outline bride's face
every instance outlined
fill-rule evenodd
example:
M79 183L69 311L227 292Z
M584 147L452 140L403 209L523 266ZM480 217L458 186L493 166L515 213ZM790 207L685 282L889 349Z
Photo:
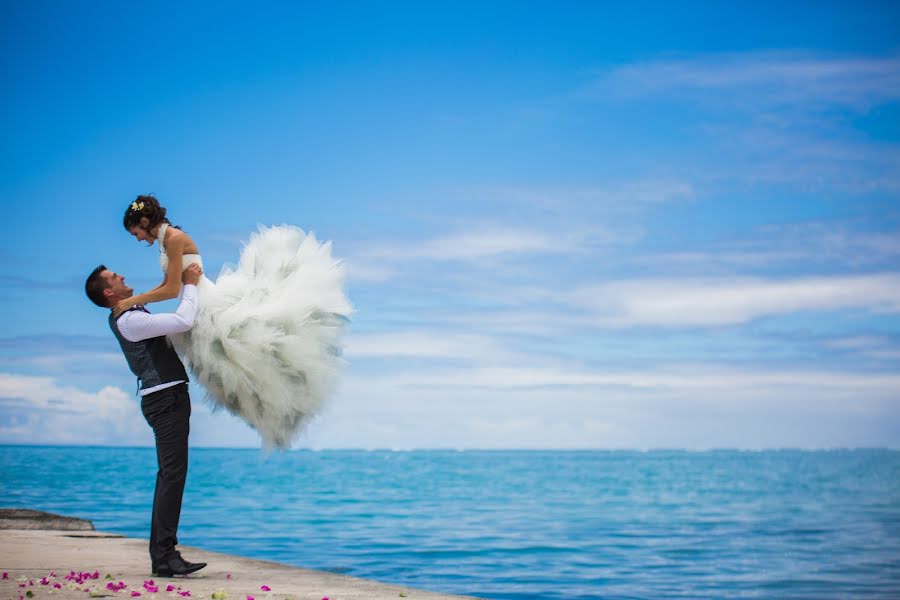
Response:
M141 226L133 226L128 229L131 234L135 237L137 241L146 242L152 246L156 239L156 236L150 232L146 230Z

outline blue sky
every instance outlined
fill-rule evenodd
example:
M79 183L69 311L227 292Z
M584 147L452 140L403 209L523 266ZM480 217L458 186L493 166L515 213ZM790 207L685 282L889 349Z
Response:
M331 241L347 267L348 291L357 311L346 339L348 366L338 395L297 445L321 448L651 448L900 446L900 74L900 11L890 3L635 3L629 7L600 3L217 3L130 5L119 3L2 3L2 171L0 186L7 223L0 247L3 286L0 344L0 443L152 444L133 395L134 383L100 312L83 298L83 278L99 261L126 275L139 291L159 282L156 250L140 246L120 227L123 210L137 193L154 193L198 243L209 274L236 260L243 240L260 224L292 223ZM196 387L192 439L197 446L258 446L256 433L226 415L211 413Z

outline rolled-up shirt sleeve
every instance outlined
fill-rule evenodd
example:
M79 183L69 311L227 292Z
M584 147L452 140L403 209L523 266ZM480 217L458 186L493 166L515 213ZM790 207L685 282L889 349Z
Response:
M186 332L192 328L196 314L197 305L196 286L189 284L183 285L181 301L177 310L173 313L152 314L139 310L132 310L126 312L118 318L117 323L118 328L123 337L132 342L136 342L165 335Z

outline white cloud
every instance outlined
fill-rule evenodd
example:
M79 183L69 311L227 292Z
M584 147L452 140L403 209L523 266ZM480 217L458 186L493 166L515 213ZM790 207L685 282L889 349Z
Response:
M809 314L852 310L864 315L895 314L900 312L900 274L888 272L862 275L806 276L775 278L738 276L700 277L655 277L611 280L560 290L487 281L461 290L463 297L477 299L476 306L466 306L433 314L429 317L455 329L495 335L533 335L549 340L574 333L600 329L621 329L652 326L688 329L740 325L765 317L805 313Z
M561 233L504 227L493 227L483 226L476 229L420 240L400 242L387 241L371 241L358 247L345 261L349 281L362 284L369 283L379 284L402 277L422 277L422 266L427 265L427 273L433 274L433 269L453 263L478 267L496 266L497 261L526 256L555 255L585 252L588 246L600 243L608 243L612 236L599 230Z
M466 192L471 195L484 198L486 202L501 203L521 209L538 209L543 214L561 218L571 225L577 225L581 211L601 209L643 208L652 205L690 200L696 195L695 187L690 181L671 177L649 176L641 179L614 181L588 186L562 185L536 186L496 185L476 187ZM578 214L572 214L573 209L579 210Z
M710 365L683 365L665 368L651 368L639 371L617 370L592 370L583 368L493 367L481 367L434 370L428 372L406 371L374 378L377 382L395 389L419 387L441 389L480 387L484 388L513 389L547 387L608 387L651 390L664 389L690 391L717 389L734 393L741 390L769 387L789 388L799 387L811 390L821 388L867 390L900 390L900 375L871 373L845 373L829 371L805 371L801 370L765 371L726 369ZM373 379L367 379L366 387L373 383Z
M348 359L372 357L456 359L483 362L494 362L512 359L519 356L490 336L433 331L403 331L390 333L372 334L352 334L346 339L345 354Z
M560 239L543 232L496 228L479 231L463 232L427 241L414 253L414 257L425 258L433 260L457 260L468 261L505 254L525 254L534 253L543 254L566 253L572 251L572 245L565 239Z
M194 447L260 448L262 444L259 434L242 420L221 409L214 410L206 401L199 401L203 394L196 386L192 386L191 393L192 403L191 428L189 444Z
M569 234L568 238L550 235L546 232L521 229L482 226L478 230L463 231L423 240L401 241L371 241L358 245L344 261L348 279L352 283L367 284L380 284L403 277L421 277L420 266L425 265L460 263L467 265L484 265L486 259L499 260L519 256L566 253L577 251L579 241Z
M524 254L551 254L571 252L574 246L572 236L555 236L543 231L510 228L482 226L478 228L424 240L402 243L370 243L358 252L359 257L347 260L352 264L366 265L365 269L375 268L376 276L372 280L392 275L391 264L425 260L430 261L457 261L470 262L494 256Z
M891 337L884 335L855 335L838 337L826 340L823 345L827 348L839 351L845 354L872 358L883 361L891 361L900 360L900 349Z
M651 325L682 327L731 325L745 323L760 317L810 311L828 311L846 309L862 309L872 313L900 313L900 275L892 273L881 274L850 276L812 277L782 280L757 278L657 279L636 279L582 287L569 294L567 302L588 312L596 325L614 327Z
M26 357L20 357L16 360L19 364L38 368L44 372L64 373L68 369L75 365L89 364L93 366L102 368L108 365L122 366L126 364L121 353L106 353L100 352L88 353L70 352L68 353L55 353Z
M348 281L355 282L383 282L392 278L396 275L396 271L382 263L373 262L359 257L344 261L345 271Z
M5 443L27 443L152 445L152 435L142 415L136 398L117 387L105 387L96 392L87 392L71 386L60 385L55 378L0 373L0 409L3 415L3 422L0 426L0 435Z
M629 94L648 94L663 91L693 91L706 102L729 102L734 96L723 98L720 94L728 91L745 96L743 100L754 105L779 104L804 105L807 109L811 103L846 106L862 111L878 104L900 98L900 58L894 56L841 58L816 56L787 52L758 52L710 57L651 61L619 67L607 75L600 83L601 89Z
M425 371L409 369L374 375L347 374L339 394L295 445L322 448L630 448L675 447L698 449L722 446L749 448L789 446L814 447L877 445L900 447L900 375L828 370L767 370L727 368L713 365L687 364L624 370L551 367L468 367ZM114 387L91 393L60 384L52 378L0 374L0 434L5 443L108 444L152 446L152 434L140 413L137 399ZM239 420L222 413L211 415L206 408L194 407L191 442L193 446L259 447L258 436Z
M494 300L512 309L488 311L464 311L460 310L448 311L441 316L441 321L447 325L497 334L537 336L552 339L563 339L562 337L594 325L592 317L576 313L567 307L561 309L550 307L540 310L522 308L526 303L512 293L516 288L512 286L505 290L498 289ZM527 297L532 300L555 300L559 295L550 290L543 290L541 294Z
M359 281L382 282L402 274L407 265L414 262L483 264L485 259L589 253L600 247L634 244L643 238L646 230L633 219L654 205L694 199L695 190L692 184L684 180L661 177L649 177L644 179L614 182L593 186L527 186L497 185L472 187L460 191L470 202L477 198L479 204L503 208L505 223L501 225L487 221L474 224L464 222L456 225L456 231L428 238L401 241L375 240L357 244L346 260L349 279ZM540 222L540 227L517 225L519 221Z
M346 378L341 394L322 418L314 424L304 442L312 447L415 448L634 448L671 447L697 449L716 447L762 448L771 447L900 446L900 375L824 370L768 370L725 368L695 363L627 371L572 369L496 368L465 368L426 372L411 369L384 375Z
M700 168L685 167L711 183L733 180L754 184L795 184L803 194L812 191L829 196L837 193L857 195L881 191L895 193L900 187L900 153L895 145L872 140L855 129L851 123L827 113L821 115L801 114L802 106L794 111L756 107L762 111L758 118L751 121L738 117L725 124L704 128L714 154L703 160ZM773 113L786 124L771 123Z
M884 345L887 341L886 336L862 335L848 336L827 340L824 345L827 347L844 350L857 350L870 348Z
M824 262L845 264L855 266L869 265L883 263L897 264L900 259L900 231L860 231L851 229L851 223L802 222L788 225L769 225L759 230L757 239L746 241L740 244L752 251L763 253L766 248L775 248L787 252L793 249L795 253L794 259L801 259L808 262Z
M836 192L856 194L900 190L900 156L894 143L873 139L857 117L861 114L878 118L872 109L900 100L900 56L829 56L787 51L695 56L644 61L613 68L591 83L584 95L598 101L633 104L636 99L646 100L653 108L637 103L638 110L673 111L682 125L667 134L679 136L686 153L684 158L668 152L660 161L670 165L682 162L679 171L692 180L710 186L721 185L723 181L800 186L804 191L817 190L830 195Z
M400 279L429 278L441 269L476 267L481 271L495 271L502 268L503 276L534 276L529 260L535 258L583 258L611 248L631 246L641 241L647 233L640 219L653 206L665 203L691 201L696 194L691 182L675 178L650 176L642 179L615 181L593 186L525 186L503 185L470 186L454 192L484 212L496 211L504 215L502 220L485 218L474 224L463 219L449 222L448 233L403 240L377 239L354 243L345 261L350 282L379 284Z
M0 373L0 439L1 443L95 445L154 446L153 434L140 409L140 398L117 387L107 386L95 392L88 392L73 386L60 384L56 378L5 373ZM260 447L259 435L243 422L224 411L211 412L209 407L201 400L202 392L192 387L191 445L221 447Z
M773 225L760 228L744 238L718 242L703 249L644 255L630 259L631 264L649 265L669 270L673 267L696 270L701 269L707 273L714 267L752 268L788 264L820 264L858 267L862 266L893 265L900 262L900 232L854 231L845 224L811 222L786 225Z

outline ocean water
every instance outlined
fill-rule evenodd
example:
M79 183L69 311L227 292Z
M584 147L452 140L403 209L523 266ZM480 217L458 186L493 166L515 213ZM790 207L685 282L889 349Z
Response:
M900 598L900 452L883 450L738 452L626 451L297 451L267 455L255 450L193 449L179 537L182 544L429 589L496 599L693 598ZM90 519L98 529L147 538L156 457L153 449L33 447L0 446L0 506L29 507Z

